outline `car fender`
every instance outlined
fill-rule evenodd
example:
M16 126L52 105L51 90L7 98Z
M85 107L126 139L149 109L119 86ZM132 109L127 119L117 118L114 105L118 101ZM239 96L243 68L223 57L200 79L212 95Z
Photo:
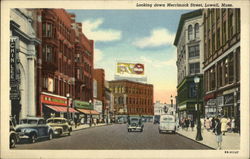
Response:
M28 128L24 129L25 136L26 135L30 136L32 134L38 135L38 130L33 128Z

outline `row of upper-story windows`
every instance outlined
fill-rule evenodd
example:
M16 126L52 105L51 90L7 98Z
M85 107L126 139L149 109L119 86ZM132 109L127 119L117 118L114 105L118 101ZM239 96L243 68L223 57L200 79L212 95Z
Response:
M132 113L136 114L140 113L138 114L143 113L153 113L153 109L151 108L128 108L128 113Z
M152 89L135 88L120 86L114 86L116 87L111 87L110 90L114 93L121 93L136 94L141 94L148 95L152 95L153 93Z
M190 24L189 26L188 24L188 40L193 40L197 38L199 38L199 31L200 33L199 28L200 28L198 23L197 22L194 26Z
M139 98L127 97L122 96L118 97L114 97L114 104L118 104L122 105L126 103L127 104L143 105L144 105L148 106L153 104L153 103L152 99L148 98Z

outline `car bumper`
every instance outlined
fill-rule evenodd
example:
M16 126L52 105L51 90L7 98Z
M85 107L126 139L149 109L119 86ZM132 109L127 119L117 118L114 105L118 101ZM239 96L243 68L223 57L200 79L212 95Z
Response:
M133 130L142 130L144 128L140 127L128 127L128 129Z

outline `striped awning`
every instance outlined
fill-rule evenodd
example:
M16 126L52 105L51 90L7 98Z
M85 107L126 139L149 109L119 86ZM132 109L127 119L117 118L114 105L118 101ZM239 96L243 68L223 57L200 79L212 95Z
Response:
M78 111L85 114L94 115L99 115L100 113L95 110L79 109L77 109Z
M46 105L47 107L57 112L63 112L63 113L67 112L67 107L59 106ZM71 108L69 108L69 112L74 113L78 113L75 109Z

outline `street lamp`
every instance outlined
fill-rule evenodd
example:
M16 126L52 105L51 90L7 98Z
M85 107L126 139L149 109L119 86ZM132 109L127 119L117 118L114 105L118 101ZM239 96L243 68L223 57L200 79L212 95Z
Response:
M91 108L90 111L90 128L92 125L92 119ZM92 102L92 100L89 100L89 106L91 106Z
M68 93L66 94L67 100L67 121L69 124L69 102L70 94Z
M173 116L174 111L173 113L173 98L172 94L170 98L171 100L171 106L172 112L171 112Z
M201 133L201 127L200 114L199 103L198 99L199 100L198 96L199 94L198 89L199 91L199 86L200 78L197 76L194 77L194 82L196 86L196 90L197 102L197 129L196 140L199 141L203 140Z

